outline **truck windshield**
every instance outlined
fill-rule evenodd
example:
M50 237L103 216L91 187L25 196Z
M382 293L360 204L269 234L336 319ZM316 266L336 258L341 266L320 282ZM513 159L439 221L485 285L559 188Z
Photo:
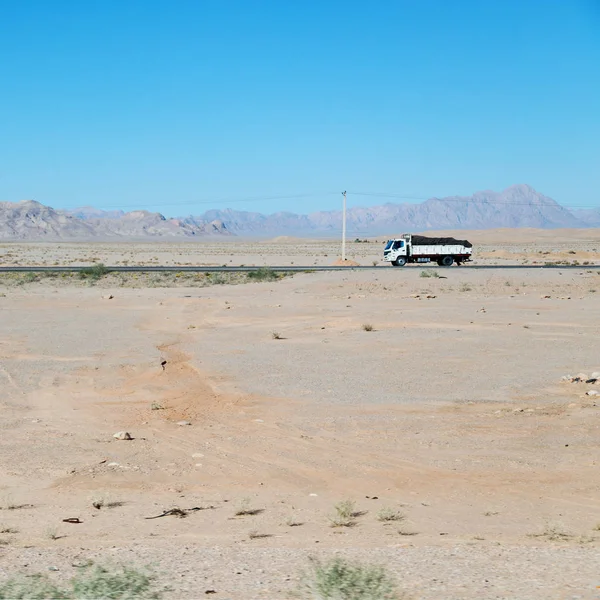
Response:
M393 243L393 240L389 240L386 245L384 250L389 250L391 247Z

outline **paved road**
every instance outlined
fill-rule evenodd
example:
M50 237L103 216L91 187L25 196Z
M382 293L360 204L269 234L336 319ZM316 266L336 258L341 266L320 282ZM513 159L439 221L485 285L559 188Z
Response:
M249 272L266 267L248 266L230 266L226 267L204 266L106 266L107 271L122 272L193 272L208 273L231 272ZM280 272L306 272L352 270L378 270L392 268L391 265L346 267L342 266L267 266L270 270ZM562 269L577 269L582 270L600 268L600 265L468 265L464 265L459 268L463 270L480 269ZM0 273L15 272L77 272L90 267L74 266L5 266L0 268ZM429 268L433 267L443 269L460 267L440 267L423 263L404 267L404 269L419 268ZM395 268L400 272L403 268Z

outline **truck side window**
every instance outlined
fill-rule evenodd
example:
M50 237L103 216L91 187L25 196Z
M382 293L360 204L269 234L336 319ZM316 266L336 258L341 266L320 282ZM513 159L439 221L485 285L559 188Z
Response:
M394 249L401 249L403 247L404 243L403 241L396 241L394 244Z

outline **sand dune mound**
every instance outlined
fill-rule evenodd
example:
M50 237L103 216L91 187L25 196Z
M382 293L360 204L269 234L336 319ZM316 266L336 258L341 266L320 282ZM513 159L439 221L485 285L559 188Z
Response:
M355 266L359 266L361 265L357 262L349 259L343 260L340 258L335 261L330 265L333 266L346 266L351 267Z

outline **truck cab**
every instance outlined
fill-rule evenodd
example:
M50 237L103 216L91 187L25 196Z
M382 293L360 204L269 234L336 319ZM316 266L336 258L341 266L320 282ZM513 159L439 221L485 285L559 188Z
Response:
M395 264L398 258L405 261L401 264L405 264L408 251L406 240L402 239L395 239L387 241L384 251L384 261L391 262Z

